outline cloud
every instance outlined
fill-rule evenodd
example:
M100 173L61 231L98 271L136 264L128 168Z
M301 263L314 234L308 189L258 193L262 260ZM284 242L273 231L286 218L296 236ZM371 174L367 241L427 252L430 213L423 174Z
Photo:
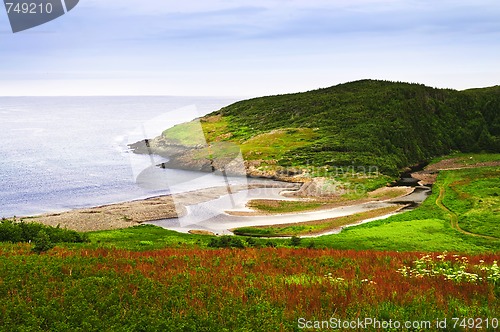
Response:
M311 38L317 39L356 34L371 37L377 34L384 36L391 34L465 34L496 33L500 32L500 4L488 0L466 1L412 1L392 0L334 1L269 0L263 1L209 1L205 2L193 1L150 1L139 4L134 0L116 1L97 1L90 1L85 14L91 24L90 31L101 31L102 36L96 38L152 38L170 41L189 39L203 41L214 39L239 43L251 39ZM92 10L97 14L92 18Z
M235 91L240 87L242 94L259 85L264 76L269 83L266 87L279 86L279 78L284 80L279 92L299 86L294 77L310 89L320 82L333 82L334 78L350 80L358 78L379 77L411 76L412 71L426 73L467 71L485 72L500 65L498 58L500 47L495 41L500 37L500 3L492 0L456 1L404 0L271 0L235 1L221 0L201 1L187 0L183 1L163 0L139 2L135 0L84 0L68 14L50 23L19 34L0 34L0 80L43 80L62 81L79 80L79 86L93 85L99 80L128 80L128 87L146 86L143 81L163 82L164 86L185 88L207 85L218 76L221 83L217 89ZM0 14L0 24L8 25ZM211 92L216 89L214 83Z

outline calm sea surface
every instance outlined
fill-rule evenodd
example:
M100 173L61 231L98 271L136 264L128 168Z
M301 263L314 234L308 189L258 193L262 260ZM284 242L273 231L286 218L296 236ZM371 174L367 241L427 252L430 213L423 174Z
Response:
M200 175L184 171L162 171L175 181L175 191L169 185L169 181L153 181L146 185L137 182L138 176L149 168L155 175L157 170L150 165L163 161L158 157L135 155L128 151L127 145L147 137L156 137L163 130L175 124L190 120L236 101L235 99L176 97L0 97L0 217L23 216L82 207L87 207L147 197L177 191L185 191L218 185L218 177L203 176L203 181L199 180Z

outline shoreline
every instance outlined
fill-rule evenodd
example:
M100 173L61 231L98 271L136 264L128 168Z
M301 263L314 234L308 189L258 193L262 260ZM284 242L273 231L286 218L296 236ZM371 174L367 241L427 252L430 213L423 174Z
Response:
M266 180L265 182L243 185L235 185L228 188L223 186L200 189L182 193L162 195L118 203L108 204L94 207L77 209L56 213L48 213L35 216L18 218L26 222L35 222L54 227L60 227L83 232L99 231L121 229L137 226L146 223L153 223L163 220L173 220L184 217L187 212L187 207L214 201L228 195L255 189L281 189L280 194L300 191L305 183L289 182L281 182ZM400 192L396 197L378 197L374 195L363 199L332 202L320 208L307 211L274 214L255 211L221 211L221 213L229 217L276 216L284 215L293 216L303 213L326 212L333 209L372 203L386 202L410 195L414 192L415 188L407 187L397 187ZM383 187L374 191L384 193L395 187ZM301 200L296 197L292 198L288 195L283 195L283 200ZM187 233L207 231L193 227ZM254 199L250 198L246 202L247 204ZM275 223L269 222L270 227ZM271 201L280 199L266 199Z
M153 223L168 220L174 220L185 216L189 207L194 207L199 204L214 202L223 197L254 189L280 189L279 196L286 200L324 200L326 197L299 197L295 194L302 192L310 183L306 182L288 182L265 179L261 182L206 188L181 193L162 195L118 203L108 204L94 207L82 208L56 213L48 213L30 217L23 217L19 219L29 222L36 222L55 227L60 227L85 232L120 229L132 227L145 223ZM291 217L303 213L325 212L332 209L370 203L389 202L412 194L416 188L402 186L398 187L382 187L372 192L365 198L354 200L333 200L321 207L313 210L273 214L247 208L243 210L221 210L220 213L228 217L239 217L272 216L287 215ZM189 232L205 231L199 229L193 224ZM261 199L272 201L278 201L282 199L266 197ZM251 201L260 198L247 198L245 206ZM271 220L268 225L274 225Z
M216 235L233 234L231 230L242 227L265 226L272 226L292 223L297 224L313 221L324 220L351 215L383 207L400 205L399 201L405 196L408 196L416 190L412 188L405 187L405 188L398 188L399 193L403 189L405 192L397 196L393 196L387 199L357 200L351 200L335 207L331 205L325 207L321 209L300 211L289 213L283 213L243 216L231 215L227 213L227 197L214 201L189 207L190 213L185 217L167 220L160 220L147 223L153 225L183 233L208 233ZM241 198L234 197L236 202L241 203ZM248 203L248 195L244 200ZM391 202L392 199L399 202ZM220 203L224 201L226 205ZM409 204L405 202L404 205Z
M228 188L223 186L200 189L181 193L154 196L140 199L85 208L79 208L66 211L29 216L19 217L15 219L27 222L35 222L54 227L60 227L83 232L110 230L133 227L146 222L181 217L185 215L187 206L208 202L228 194ZM257 183L245 185L235 185L230 187L229 192L232 194L251 189L280 188L288 191L297 185L290 183L268 183Z

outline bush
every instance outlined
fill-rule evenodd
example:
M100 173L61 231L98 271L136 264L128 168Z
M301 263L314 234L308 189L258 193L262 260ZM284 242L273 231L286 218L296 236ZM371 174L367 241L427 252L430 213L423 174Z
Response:
M8 220L2 220L0 223L0 242L10 242L15 243L24 241L23 238L22 230L12 221Z
M88 235L84 233L80 233L72 230L64 229L57 227L51 227L36 223L15 222L10 220L2 220L0 223L0 242L11 242L13 243L34 241L39 235L42 230L49 238L52 243L80 243L89 242Z
M224 235L220 237L215 237L211 239L208 245L209 247L218 248L243 248L245 247L243 242L240 238L233 236Z
M270 240L268 240L265 245L268 247L276 248L275 247L277 246L276 243Z
M258 247L256 248L260 247L259 243L253 238L251 237L247 237L245 240L247 244L248 247Z
M290 244L291 246L295 246L295 247L300 245L301 241L301 238L296 236L292 236L291 241L290 239Z
M51 249L55 246L50 240L50 238L47 233L43 230L41 230L38 234L36 238L34 240L34 244L35 244L32 250L37 253L40 254L47 251Z

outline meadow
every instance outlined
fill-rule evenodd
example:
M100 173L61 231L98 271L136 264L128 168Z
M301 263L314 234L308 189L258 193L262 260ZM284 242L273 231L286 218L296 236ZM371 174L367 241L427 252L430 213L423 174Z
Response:
M0 324L2 330L17 331L282 331L299 331L299 321L352 320L370 318L381 322L398 321L402 323L408 321L428 322L433 326L440 320L446 319L451 323L454 317L490 318L490 324L494 324L500 310L500 274L496 262L498 255L486 254L467 256L448 254L445 258L436 254L427 255L413 252L404 253L373 251L292 249L287 248L233 249L168 249L141 251L99 248L95 249L70 249L58 247L45 254L33 254L27 244L2 245L0 259ZM425 274L423 264L428 264L434 272ZM455 277L459 273L477 277ZM466 330L457 326L456 331ZM496 330L493 325L487 331Z

